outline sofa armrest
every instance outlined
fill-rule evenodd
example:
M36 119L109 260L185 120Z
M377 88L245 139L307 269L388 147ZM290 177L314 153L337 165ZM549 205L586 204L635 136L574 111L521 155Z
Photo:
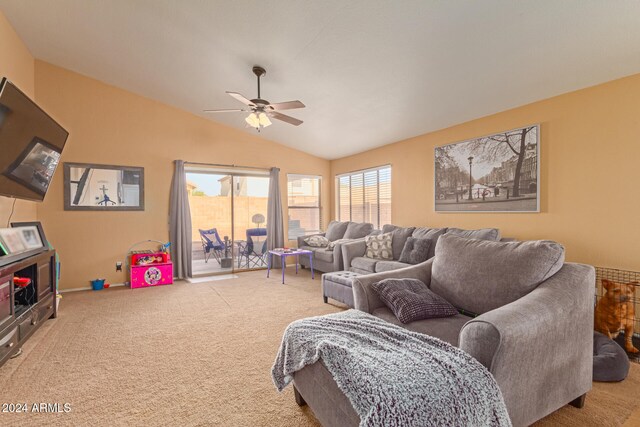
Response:
M300 236L297 237L297 247L299 248L306 245L305 244L304 239L305 239L312 236L325 236L325 233L315 233L317 234L312 234L308 235Z
M354 297L354 305L355 309L372 314L375 309L385 306L371 287L371 285L387 278L414 278L420 280L429 286L431 279L431 271L433 258L422 263L399 269L367 275L359 276L353 279L352 286Z
M346 270L351 266L344 263L344 256L345 246L355 244L364 243L364 238L360 238L358 239L339 239L334 242L333 255L333 271L339 271Z
M593 354L593 325L595 273L593 267L581 264L565 263L558 273L539 285L535 290L514 302L476 317L464 325L459 336L459 347L477 359L490 370L502 391L513 425L528 425L591 390Z
M355 258L364 256L366 249L366 244L365 239L360 239L342 245L342 257L344 268L347 271L351 266L351 261Z

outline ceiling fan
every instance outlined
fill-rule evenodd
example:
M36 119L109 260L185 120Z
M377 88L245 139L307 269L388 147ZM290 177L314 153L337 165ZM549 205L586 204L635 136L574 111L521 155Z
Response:
M257 98L249 100L239 93L227 91L226 93L247 106L241 109L230 109L204 110L205 113L245 112L251 112L245 119L249 126L254 127L259 131L261 127L266 127L272 124L270 118L276 119L297 126L303 123L303 121L281 113L278 111L301 108L305 108L304 104L298 100L278 103L272 103L260 98L260 78L264 76L266 72L264 68L259 66L254 66L252 70L257 77L257 85L258 93Z

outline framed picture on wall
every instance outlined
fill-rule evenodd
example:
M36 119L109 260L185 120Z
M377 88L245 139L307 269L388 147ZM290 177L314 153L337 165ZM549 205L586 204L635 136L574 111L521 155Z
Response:
M27 227L33 227L37 231L39 238L41 242L41 246L48 247L49 243L44 232L43 226L40 221L30 221L28 222L12 222L11 225L12 228Z
M92 164L64 163L64 210L122 211L144 211L144 168L140 167Z
M435 148L435 163L434 167L435 197L435 212L540 212L539 182L539 125L536 124L438 147Z

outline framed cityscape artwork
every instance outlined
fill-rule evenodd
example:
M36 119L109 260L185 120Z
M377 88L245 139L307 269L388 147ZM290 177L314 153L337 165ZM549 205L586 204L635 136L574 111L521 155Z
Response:
M435 148L434 180L435 184L435 212L540 212L539 181L539 124L524 127L447 145Z

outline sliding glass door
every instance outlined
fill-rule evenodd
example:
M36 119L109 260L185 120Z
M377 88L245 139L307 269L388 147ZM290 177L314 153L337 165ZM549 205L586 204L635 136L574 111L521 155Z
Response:
M221 274L266 267L266 218L269 182L269 176L248 172L233 172L229 173L225 170L198 166L187 168L187 182L192 224L192 270L194 276Z
M269 182L269 177L247 176L233 176L234 189L233 200L233 236L236 249L236 270L246 270L266 267L266 239L267 233L266 222Z

